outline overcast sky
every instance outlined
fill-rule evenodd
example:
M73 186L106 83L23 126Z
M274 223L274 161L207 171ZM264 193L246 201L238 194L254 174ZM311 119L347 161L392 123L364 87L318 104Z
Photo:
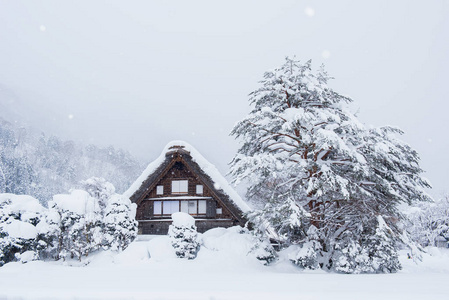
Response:
M235 123L244 117L249 110L248 94L257 88L264 71L280 66L286 56L294 56L303 61L312 59L315 69L323 63L334 78L330 85L338 92L351 96L355 101L353 108L363 123L375 126L396 125L407 132L402 138L420 153L425 174L434 185L433 196L449 191L448 131L449 58L449 1L441 0L413 1L335 1L33 1L0 1L0 116L21 121L62 138L97 144L102 146L111 144L125 149L147 161L154 160L169 140L180 139L189 142L224 173L239 144L228 134Z

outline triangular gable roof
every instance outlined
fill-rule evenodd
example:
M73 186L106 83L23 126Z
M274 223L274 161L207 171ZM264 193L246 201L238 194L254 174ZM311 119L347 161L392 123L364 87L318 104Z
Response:
M172 141L166 145L160 156L156 160L149 164L139 177L123 195L130 199L135 203L139 202L144 195L156 182L161 176L163 171L168 169L174 163L172 158L168 154L175 152L185 153L183 160L197 174L203 179L210 189L214 191L220 199L226 199L228 203L238 209L244 214L252 209L248 205L229 184L216 168L216 167L209 162L191 145L183 141Z

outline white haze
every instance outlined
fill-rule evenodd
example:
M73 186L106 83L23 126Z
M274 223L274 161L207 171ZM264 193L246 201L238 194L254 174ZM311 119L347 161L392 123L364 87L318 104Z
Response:
M434 186L433 195L440 196L448 187L449 163L444 152L449 148L447 110L449 51L449 2L444 0L414 1L225 1L0 1L0 117L29 125L62 138L97 144L118 146L147 161L155 159L169 140L179 139L188 141L224 173L239 144L228 135L234 124L249 111L247 94L257 88L264 71L279 66L287 54L303 60L313 59L314 68L324 63L330 74L336 78L331 84L338 92L350 95L355 101L353 107L362 121L373 126L392 125L402 128L407 134L401 137L421 153L423 167Z

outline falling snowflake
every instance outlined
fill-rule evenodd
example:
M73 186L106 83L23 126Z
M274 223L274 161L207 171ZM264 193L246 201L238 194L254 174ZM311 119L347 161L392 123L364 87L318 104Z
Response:
M46 26L44 25L40 25L39 29L41 29L39 30L43 32L46 31Z
M330 57L331 54L329 50L323 50L322 53L322 57L325 59L331 58Z
M73 114L69 114L68 117L69 119L73 119L74 117L74 115Z
M315 15L315 10L311 7L306 7L304 11L307 16L312 17Z

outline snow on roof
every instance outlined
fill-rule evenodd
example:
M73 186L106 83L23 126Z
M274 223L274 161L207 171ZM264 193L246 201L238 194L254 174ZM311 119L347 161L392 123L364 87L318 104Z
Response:
M245 213L251 210L247 203L243 200L220 173L214 165L209 162L192 146L186 142L177 140L176 141L172 141L167 144L159 157L147 166L147 167L139 177L123 195L128 198L129 198L140 188L142 184L165 160L167 152L173 151L172 147L179 146L184 150L190 153L192 160L197 163L202 170L213 180L215 189L219 190L223 190L224 193L228 195L231 201L240 208L241 211Z

